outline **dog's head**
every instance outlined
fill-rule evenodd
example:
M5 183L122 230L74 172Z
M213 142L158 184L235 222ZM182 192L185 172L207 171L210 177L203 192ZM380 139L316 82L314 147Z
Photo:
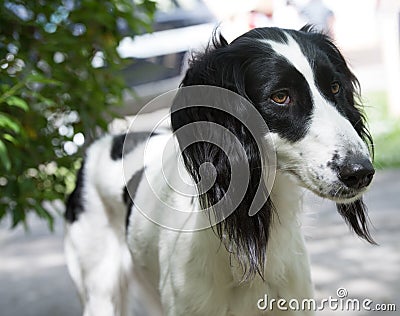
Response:
M340 213L358 235L373 243L368 230L365 209L361 197L371 182L374 173L369 149L372 139L366 128L360 106L356 103L358 82L335 45L325 35L314 32L308 26L299 31L270 28L254 29L228 44L224 38L214 39L213 44L205 52L194 57L181 86L210 85L231 90L246 98L261 116L268 126L268 138L273 140L277 157L277 167L280 172L291 174L300 184L320 196L335 201ZM199 121L211 121L226 127L238 138L245 149L245 157L250 168L250 182L244 199L234 212L217 227L221 237L226 236L235 242L237 255L247 257L249 272L260 271L264 262L265 249L273 206L261 178L260 168L263 152L257 145L257 138L266 136L260 128L259 135L251 134L233 117L220 110L206 108L202 110L188 108L172 113L172 126L175 131L187 124ZM199 197L202 206L206 207L220 199L227 190L227 179L230 168L227 157L214 146L202 141L183 149L183 157L187 168L196 181L200 181L199 167L205 162L211 162L216 168L215 185ZM263 187L266 202L255 216L248 216L248 209L259 185ZM238 113L247 112L246 106L232 105Z

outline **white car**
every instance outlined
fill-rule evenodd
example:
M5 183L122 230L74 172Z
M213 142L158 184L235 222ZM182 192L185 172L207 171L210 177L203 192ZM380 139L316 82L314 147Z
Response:
M125 115L131 115L137 113L148 101L165 92L177 88L186 68L186 63L191 51L201 50L206 46L216 25L216 20L202 0L159 0L158 9L155 15L155 22L153 26L153 32L133 37L127 37L122 40L118 48L119 55L124 58L132 58L132 63L123 72L127 85L133 88L135 96L126 94L125 105L120 112Z

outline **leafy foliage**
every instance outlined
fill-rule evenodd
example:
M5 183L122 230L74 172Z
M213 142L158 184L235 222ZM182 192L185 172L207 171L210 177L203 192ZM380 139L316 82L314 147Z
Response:
M138 2L131 0L110 0L106 1L90 0L0 0L0 221L6 214L11 214L13 227L26 222L26 214L31 211L46 219L52 228L52 216L43 206L43 202L64 198L72 188L74 170L78 167L75 154L85 139L93 137L98 131L105 128L110 117L115 116L112 109L121 104L125 85L120 73L125 64L118 54L116 49L121 39L127 35L132 36L149 30L155 9L155 3L149 0Z
M374 138L375 156L374 164L377 169L392 168L400 168L400 117L397 116L390 112L389 108L387 95L385 91L374 91L366 94L365 102L367 106L366 110L368 115L370 128Z

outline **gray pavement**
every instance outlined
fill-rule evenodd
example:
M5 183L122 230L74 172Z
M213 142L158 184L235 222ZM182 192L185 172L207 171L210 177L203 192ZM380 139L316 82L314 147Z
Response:
M398 312L381 312L373 311L343 312L344 315L400 315L400 170L379 171L375 178L370 191L365 195L365 200L369 210L370 219L373 225L371 230L373 237L379 245L375 246L357 238L349 230L335 210L333 203L317 198L308 193L304 224L304 228L312 263L312 275L315 285L317 298L321 300L330 296L337 298L336 291L340 288L346 288L349 298L370 299L374 302L370 305L381 304L396 304ZM333 315L339 313L325 310L322 315Z
M318 299L336 297L337 288L346 288L349 298L370 299L375 303L395 303L400 311L400 170L378 171L371 189L366 195L366 201L370 211L370 217L374 227L372 234L380 246L372 246L354 236L349 230L335 210L332 202L319 199L306 193L306 211L304 217L304 230L307 236L307 241L312 263L312 273ZM57 216L54 235L48 231L46 224L30 217L30 230L27 234L21 228L11 231L6 228L7 223L3 222L0 227L0 316L56 316L79 315L80 309L79 301L66 269L62 245L63 229L63 219ZM324 310L323 315L339 314L348 315L377 315L377 312L343 312ZM400 315L396 312L382 312L381 315ZM55 205L56 209L62 209L61 205Z

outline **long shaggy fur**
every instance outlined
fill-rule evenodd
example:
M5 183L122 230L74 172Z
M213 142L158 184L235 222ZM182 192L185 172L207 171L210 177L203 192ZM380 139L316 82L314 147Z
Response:
M255 190L259 185L264 186L263 191L267 197L269 193L262 182L261 151L253 137L238 119L218 109L195 107L178 110L173 107L171 117L172 127L174 132L187 124L198 121L214 122L230 130L241 142L246 151L246 156L242 157L234 150L231 154L237 156L237 166L230 166L226 155L215 145L205 142L198 142L183 150L183 156L186 167L196 182L200 182L199 167L206 162L212 163L217 168L217 178L213 187L199 197L201 205L205 210L213 206L225 195L230 181L229 174L233 167L237 171L246 159L250 167L251 178L245 197L242 202L229 217L217 225L216 230L219 237L224 244L229 246L229 250L240 262L244 271L244 279L252 278L256 272L263 278L264 265L271 219L274 213L274 206L269 196L261 210L254 216L248 216L248 210L254 197ZM222 35L215 33L210 44L205 52L193 55L189 68L180 86L211 85L227 89L237 93L257 107L261 105L259 98L260 92L247 76L260 72L259 59L270 57L252 38L257 37L265 38L269 35L254 29L254 34L249 33L236 39L230 46ZM356 104L359 84L358 80L348 67L343 56L326 35L314 32L311 26L304 26L301 31L306 32L314 42L326 52L328 58L347 79L346 98L351 106L342 110L362 139L368 144L373 153L372 139L366 127L361 105ZM369 242L374 242L368 229L365 205L361 199L347 204L337 204L338 211L357 234ZM239 104L229 104L236 117L240 117L247 111ZM201 131L197 130L191 135L177 134L178 141L184 142L182 138L201 139ZM195 105L195 100L180 100L179 93L173 105L191 102ZM285 35L274 32L274 40L285 42ZM260 130L259 140L265 135L265 131ZM212 209L218 219L218 210ZM229 208L228 204L221 207Z
M227 316L264 315L256 303L266 294L271 300L311 299L313 294L308 258L300 223L302 187L335 202L338 212L357 235L371 243L375 243L369 231L367 210L361 198L371 182L374 172L372 164L373 146L359 99L359 83L339 51L328 37L306 26L299 31L268 28L252 29L230 43L215 32L210 44L204 52L193 55L188 69L171 107L171 132L132 133L101 138L88 148L76 186L67 203L67 229L65 244L68 267L82 299L85 316L114 315L128 315L131 310L128 301L131 277L145 293L144 297L154 299L148 305L157 306L159 310L151 314L174 316L193 315ZM267 315L313 315L313 310L287 311L267 311ZM274 153L275 182L270 185L269 154ZM175 189L174 184L185 185L185 190ZM210 87L218 87L221 93L210 92ZM235 98L228 98L223 92L230 92ZM192 188L197 188L197 194L192 195ZM173 149L167 146L172 138Z

